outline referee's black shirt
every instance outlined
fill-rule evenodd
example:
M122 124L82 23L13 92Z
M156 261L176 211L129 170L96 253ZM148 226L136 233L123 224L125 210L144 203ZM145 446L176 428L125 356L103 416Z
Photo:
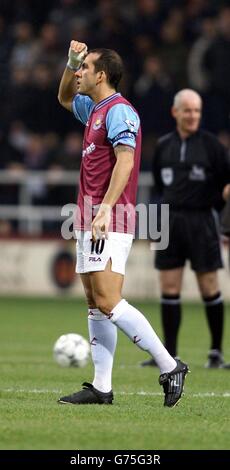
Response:
M230 159L224 146L219 142L215 136L203 130L199 130L186 139L182 141L177 131L175 131L160 138L157 144L153 160L153 175L157 192L162 195L162 202L169 204L172 209L204 210L213 207L217 207L222 198L221 194L224 186L230 182Z

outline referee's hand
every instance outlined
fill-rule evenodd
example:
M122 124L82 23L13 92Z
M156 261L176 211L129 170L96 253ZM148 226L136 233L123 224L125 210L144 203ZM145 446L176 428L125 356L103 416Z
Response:
M222 195L224 200L227 201L230 196L230 184L228 184L224 187Z

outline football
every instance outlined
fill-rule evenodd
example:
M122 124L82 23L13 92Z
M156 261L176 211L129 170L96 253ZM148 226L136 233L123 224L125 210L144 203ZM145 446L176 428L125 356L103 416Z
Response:
M78 367L82 367L86 366L89 360L90 356L90 346L88 342L85 338L78 334L72 333L62 335L58 338L54 345L53 351L54 359L60 366L65 367L71 367L69 366Z

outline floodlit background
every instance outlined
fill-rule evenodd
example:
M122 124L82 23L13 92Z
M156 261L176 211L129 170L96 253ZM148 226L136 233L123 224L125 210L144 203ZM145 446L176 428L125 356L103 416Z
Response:
M75 204L81 158L82 126L72 115L61 107L57 100L58 85L66 63L69 43L72 38L85 42L91 47L103 46L116 49L123 57L126 71L120 89L136 107L141 116L143 131L142 171L139 182L138 203L157 203L150 171L153 153L157 138L173 129L174 124L170 112L174 93L184 87L192 87L202 95L204 102L203 128L213 132L229 149L230 145L230 9L228 2L211 0L135 0L126 2L115 0L48 0L44 3L37 0L15 0L11 2L0 0L0 103L0 258L2 267L0 271L0 294L53 295L66 292L70 295L82 295L81 285L74 274L75 242L63 240L60 233L61 225L66 218L61 215L61 207L67 203ZM149 250L149 242L135 243L127 269L128 276L125 286L125 295L141 298L156 298L158 294L157 276L152 267L152 254ZM188 270L184 286L185 298L199 298L193 277ZM225 248L226 271L222 271L222 286L225 296L230 297L227 252Z

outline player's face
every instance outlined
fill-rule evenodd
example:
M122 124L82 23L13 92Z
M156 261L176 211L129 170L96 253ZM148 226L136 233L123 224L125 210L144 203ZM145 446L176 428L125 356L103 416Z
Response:
M98 76L99 72L96 73L95 70L94 62L98 57L99 56L95 53L91 53L86 56L86 57L80 69L76 72L75 71L75 75L77 79L77 91L78 93L91 96L91 95L95 90L96 86L98 82Z
M192 97L184 98L181 102L177 107L173 107L172 112L174 118L176 119L178 131L185 135L189 135L195 133L198 129L200 124L202 108L202 104L200 98L196 96Z

